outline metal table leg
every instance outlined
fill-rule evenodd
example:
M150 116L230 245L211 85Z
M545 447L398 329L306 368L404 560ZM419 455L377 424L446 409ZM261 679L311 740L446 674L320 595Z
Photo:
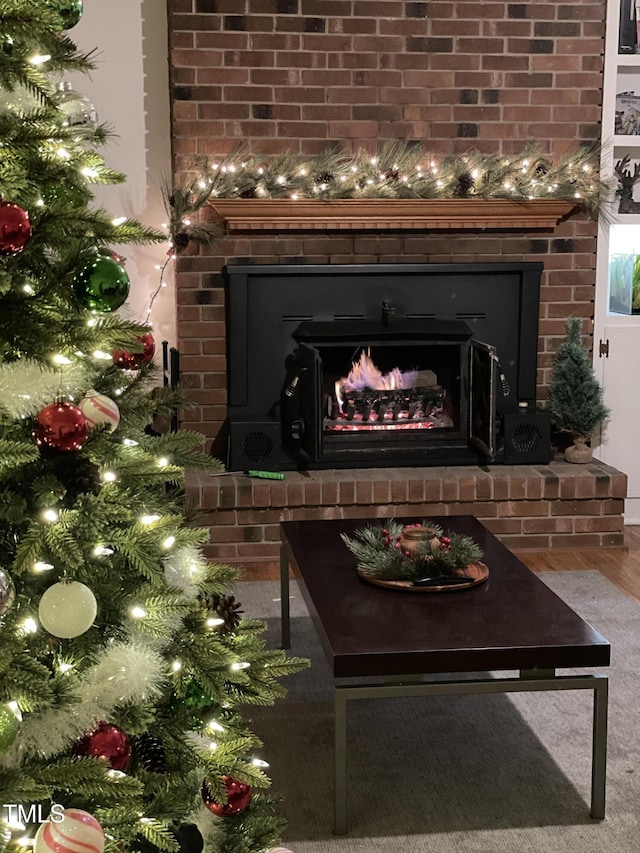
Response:
M595 682L594 691L592 767L591 810L591 817L600 820L605 818L606 765L607 761L607 730L608 708L608 678L602 678Z
M281 600L281 647L284 649L290 649L290 609L289 586L289 566L288 549L283 542L280 548L280 578Z
M335 685L334 822L334 835L344 835L348 832L347 813L347 701L351 699L387 698L417 696L434 696L559 691L588 689L594 692L593 727L592 733L591 818L602 820L605 814L608 696L608 677L601 675L556 676L553 670L522 670L519 678L474 679L461 682L419 681L420 676L404 676L400 682L390 679L385 683L350 685Z
M335 692L334 747L334 835L345 835L347 831L347 698L338 688Z

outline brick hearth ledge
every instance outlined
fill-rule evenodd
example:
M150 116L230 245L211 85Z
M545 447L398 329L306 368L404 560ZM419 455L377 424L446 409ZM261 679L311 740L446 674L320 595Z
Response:
M188 504L200 511L198 523L210 529L210 541L203 549L208 558L233 564L277 559L279 552L279 521L342 518L384 518L396 516L475 515L508 547L522 549L617 547L623 545L623 513L627 487L627 475L596 460L582 466L563 462L530 466L397 468L330 470L286 473L284 481L256 479L236 474L213 476L192 471L187 473L186 494Z

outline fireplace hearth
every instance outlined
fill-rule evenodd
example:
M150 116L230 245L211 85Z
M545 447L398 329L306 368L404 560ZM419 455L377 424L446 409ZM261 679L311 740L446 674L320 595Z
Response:
M259 467L278 470L360 467L486 464L490 462L518 462L518 439L523 463L548 462L550 454L548 415L535 411L539 293L542 263L487 264L230 266L225 269L228 354L229 442L227 465L232 471Z

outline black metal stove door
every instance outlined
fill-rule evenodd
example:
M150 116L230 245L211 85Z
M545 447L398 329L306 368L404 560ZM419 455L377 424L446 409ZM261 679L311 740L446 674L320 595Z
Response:
M319 461L322 457L321 426L322 420L320 410L321 406L322 366L318 350L301 342L292 358L283 397L283 424L285 444L292 449L299 462Z
M488 461L492 461L496 453L496 404L498 361L496 349L490 345L473 339L470 343L469 413L469 433L471 445L487 456Z

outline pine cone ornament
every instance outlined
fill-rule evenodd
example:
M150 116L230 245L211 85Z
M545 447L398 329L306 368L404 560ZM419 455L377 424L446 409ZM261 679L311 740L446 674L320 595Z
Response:
M224 619L224 625L221 626L221 630L227 632L233 632L238 626L243 612L241 609L241 603L237 601L233 595L220 595L213 593L202 593L199 597L200 602L206 607L206 609L219 618Z
M256 198L257 195L255 187L250 187L243 190L239 193L240 198L251 199Z
M457 197L463 198L467 197L474 184L474 178L468 173L463 173L458 178L458 184L455 193Z
M165 773L167 770L166 756L162 744L158 738L146 732L132 738L133 756L143 769L149 772L160 773Z
M53 472L65 489L66 493L63 503L65 507L71 506L80 495L87 494L98 495L101 488L100 469L90 459L84 456L77 454L71 458L66 454L52 454L52 466Z
M329 184L335 180L334 175L329 172L326 171L318 173L314 178L316 184Z
M190 239L190 235L186 232L178 232L173 236L173 241L176 247L183 248L189 245Z
M402 173L397 169L388 169L384 172L384 176L386 180L395 181L399 181L402 177Z

